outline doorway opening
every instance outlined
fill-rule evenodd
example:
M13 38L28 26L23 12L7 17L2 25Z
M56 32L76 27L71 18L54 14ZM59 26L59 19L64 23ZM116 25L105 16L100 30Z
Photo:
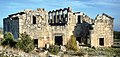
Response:
M34 39L34 43L35 47L38 47L38 39Z
M55 45L62 45L63 43L63 41L62 36L55 36Z
M76 40L80 43L82 43L82 41L81 37L76 37Z
M87 38L77 37L76 36L76 40L82 45L87 45L88 43L86 42L88 42Z
M104 46L104 38L99 38L99 45Z

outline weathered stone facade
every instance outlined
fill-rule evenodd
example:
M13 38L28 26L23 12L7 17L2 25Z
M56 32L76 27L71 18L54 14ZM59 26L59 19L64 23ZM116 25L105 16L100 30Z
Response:
M101 46L102 47L102 46L110 47L113 44L113 18L103 13L102 15L99 15L96 18L94 23L94 27L91 33L91 44L92 46L99 47ZM105 43L100 45L100 39L101 39L101 42L103 41ZM96 43L95 45L94 43ZM101 45L103 45L101 46Z
M25 32L30 35L32 39L34 39L36 43L35 44L39 47L43 47L47 44L52 45L58 44L56 45L66 45L69 40L71 36L71 35L75 35L76 39L82 44L90 44L91 46L98 47L110 47L113 43L113 18L109 16L106 14L98 15L95 20L90 18L90 17L81 12L72 12L72 9L70 7L66 8L57 10L50 11L48 12L41 8L39 8L36 10L25 10L21 12L14 14L9 15L7 18L4 18L4 32L12 32L12 35L13 33L15 39L18 39L20 34Z

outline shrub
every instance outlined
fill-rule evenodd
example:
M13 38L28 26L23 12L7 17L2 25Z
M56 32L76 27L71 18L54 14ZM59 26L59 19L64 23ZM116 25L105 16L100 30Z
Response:
M70 40L69 40L67 44L67 48L71 50L77 51L78 49L75 36L73 35L72 35Z
M60 51L59 46L55 45L54 46L50 46L48 50L51 54L57 55L59 52Z
M30 36L25 33L22 33L20 39L20 41L19 39L16 45L17 48L21 49L26 52L28 53L29 52L33 50L34 50L34 42L33 38L32 40Z
M1 45L5 46L8 45L11 47L15 47L16 42L14 40L13 34L10 32L6 32L4 36L4 38L1 43Z

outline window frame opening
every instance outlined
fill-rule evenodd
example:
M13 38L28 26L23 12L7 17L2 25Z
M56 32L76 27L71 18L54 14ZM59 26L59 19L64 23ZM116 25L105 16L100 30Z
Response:
M76 23L80 24L81 22L81 16L79 14L77 20L78 22Z
M104 38L99 38L99 44L100 46L104 46Z
M33 24L36 24L36 18L37 17L33 16Z

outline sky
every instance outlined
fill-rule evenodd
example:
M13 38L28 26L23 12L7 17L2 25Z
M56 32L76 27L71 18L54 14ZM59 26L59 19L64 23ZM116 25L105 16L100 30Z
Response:
M93 19L96 19L94 18L98 15L96 14L100 14L105 13L113 17L114 19L114 30L116 31L120 31L120 0L0 0L0 27L3 27L3 18L5 18L9 15L15 13L16 13L25 9L29 9L36 10L38 8L43 8L48 11L57 9L71 7L74 13L75 12L83 12Z

